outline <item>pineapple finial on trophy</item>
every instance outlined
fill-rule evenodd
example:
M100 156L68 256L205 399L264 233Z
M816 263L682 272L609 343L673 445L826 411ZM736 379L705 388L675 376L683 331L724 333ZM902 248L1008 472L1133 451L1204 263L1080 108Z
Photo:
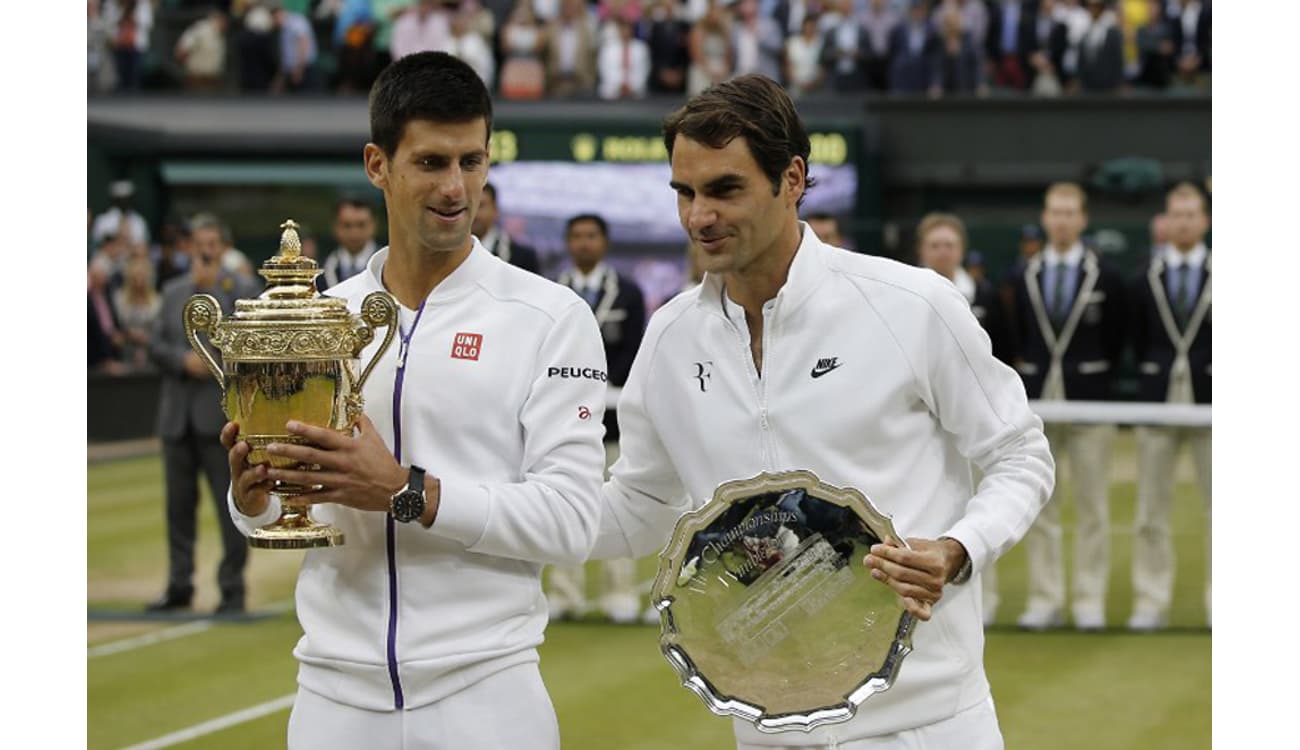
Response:
M293 219L288 219L280 225L283 230L280 241L279 253L286 258L297 258L301 253L301 242L298 233L299 226Z

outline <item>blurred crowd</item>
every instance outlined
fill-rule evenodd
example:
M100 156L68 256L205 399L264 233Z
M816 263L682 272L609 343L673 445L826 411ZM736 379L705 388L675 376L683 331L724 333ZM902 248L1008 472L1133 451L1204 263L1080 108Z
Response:
M1081 93L1126 93L1138 90L1189 93L1209 91L1211 63L1211 5L1209 0L595 0L228 0L214 3L189 0L88 0L88 86L91 93L176 89L212 93L366 92L382 67L405 54L442 49L466 60L500 98L512 99L583 97L611 100L658 94L692 94L735 75L758 71L780 81L796 96L871 92L926 96L1007 94L1051 97Z

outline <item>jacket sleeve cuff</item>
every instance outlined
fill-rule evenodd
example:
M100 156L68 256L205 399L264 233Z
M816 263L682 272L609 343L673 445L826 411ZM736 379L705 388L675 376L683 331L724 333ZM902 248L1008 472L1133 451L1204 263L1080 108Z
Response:
M947 537L956 540L964 547L971 565L971 576L979 574L989 560L990 548L970 524L960 521L947 531L940 535L940 538Z
M245 515L234 502L232 490L228 489L227 500L232 520L242 533L247 536L257 529L273 522L280 517L281 505L280 498L274 494L269 495L267 508L260 514L256 516Z
M459 542L467 548L471 548L481 540L486 530L491 510L492 496L485 487L473 482L439 477L439 505L430 531L440 536Z

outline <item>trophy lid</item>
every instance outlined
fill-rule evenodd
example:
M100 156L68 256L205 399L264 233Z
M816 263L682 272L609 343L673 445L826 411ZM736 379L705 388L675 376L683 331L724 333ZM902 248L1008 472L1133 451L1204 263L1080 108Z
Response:
M281 320L296 327L335 326L352 326L345 300L320 295L315 285L315 279L322 271L314 259L304 256L298 231L299 225L290 218L280 225L283 230L280 240L279 253L264 262L259 274L267 280L267 288L255 299L237 300L234 317L236 321L250 321L269 322Z

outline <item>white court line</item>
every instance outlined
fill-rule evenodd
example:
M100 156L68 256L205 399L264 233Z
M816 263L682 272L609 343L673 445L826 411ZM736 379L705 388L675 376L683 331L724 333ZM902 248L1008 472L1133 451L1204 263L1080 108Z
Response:
M89 659L130 651L139 648L203 632L211 628L216 621L212 618L206 618L165 629L114 641L88 648L87 655ZM281 613L293 608L293 599L271 603L264 607L266 612Z
M158 750L210 734L281 711L292 706L297 693L293 693L199 724L141 743L124 748L123 750Z

